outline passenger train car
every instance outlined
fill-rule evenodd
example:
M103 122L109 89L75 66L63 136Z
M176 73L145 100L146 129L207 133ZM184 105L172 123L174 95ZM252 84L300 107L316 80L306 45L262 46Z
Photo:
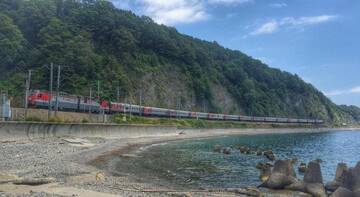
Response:
M76 111L80 112L103 113L129 113L147 116L182 118L206 119L211 120L236 121L253 122L276 123L318 124L323 124L323 120L301 119L278 118L274 117L260 117L250 116L232 115L197 112L179 110L160 108L143 106L105 101L100 102L100 103L95 100L84 97L69 95L63 93L56 99L55 95L49 96L51 95L47 92L37 90L32 92L30 96L28 97L29 105L36 108L48 108L50 103L54 110L57 102L58 104L59 111Z

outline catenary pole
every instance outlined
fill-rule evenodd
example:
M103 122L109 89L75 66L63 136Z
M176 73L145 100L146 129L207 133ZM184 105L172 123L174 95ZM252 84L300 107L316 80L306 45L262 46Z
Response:
M30 92L29 94L31 84L31 80L32 70L28 70L28 76L26 82L25 98L25 118L27 117L28 105L28 99Z
M55 112L56 116L59 109L59 99L60 83L61 67L62 66L58 65L57 81L56 96L56 110Z
M51 117L52 109L52 97L53 91L52 93L53 85L53 63L51 63L50 68L50 79L49 94L49 102L48 115L48 119L52 118Z

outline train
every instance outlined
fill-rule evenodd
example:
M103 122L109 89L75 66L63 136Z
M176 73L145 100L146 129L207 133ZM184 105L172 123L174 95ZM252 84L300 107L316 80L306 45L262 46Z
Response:
M28 103L30 107L39 108L49 108L49 104L51 103L52 109L62 111L71 111L95 113L105 113L109 114L120 113L128 113L145 116L165 117L174 118L204 119L208 120L231 121L256 122L261 123L282 123L305 124L324 124L323 120L315 119L297 119L289 118L267 117L248 116L238 115L234 115L211 113L187 111L154 107L143 106L125 103L113 102L104 100L100 102L94 99L62 93L57 96L54 94L52 95L46 91L34 90L28 97Z

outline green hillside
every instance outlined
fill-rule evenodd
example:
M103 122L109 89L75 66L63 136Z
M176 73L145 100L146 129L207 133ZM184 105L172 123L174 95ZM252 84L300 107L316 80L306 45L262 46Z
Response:
M174 28L156 24L149 17L140 17L128 11L119 10L107 1L95 0L0 0L0 89L8 91L15 99L15 103L20 105L24 90L27 69L33 69L32 89L48 89L50 62L62 66L61 90L73 94L89 95L90 86L95 91L98 80L101 88L100 95L102 99L116 100L118 88L120 93L120 101L138 103L141 94L145 105L214 112L235 113L260 116L282 116L298 118L321 118L329 122L339 123L359 120L357 115L337 106L311 85L305 82L297 76L280 70L271 68L239 51L227 49L214 42L208 42L178 33Z

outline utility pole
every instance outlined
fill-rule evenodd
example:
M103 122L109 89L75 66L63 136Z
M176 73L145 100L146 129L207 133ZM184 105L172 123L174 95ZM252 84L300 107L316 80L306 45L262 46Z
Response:
M56 96L56 109L55 114L56 116L59 109L59 97L60 81L61 67L62 66L58 65L57 81Z
M31 83L31 78L32 70L29 70L28 73L28 77L26 81L26 85L25 96L25 119L27 116L28 103L28 99Z
M89 103L90 101L89 106L89 114L91 114L92 110L91 106L92 102L91 104L92 100L92 87L90 87L89 98Z
M98 79L97 84L97 95L99 102L100 100L100 82Z
M53 63L51 63L50 68L50 80L49 95L49 101L48 116L48 121L51 117L52 109L52 97L53 91L52 93L53 85Z
M117 86L117 102L120 102L120 86Z

